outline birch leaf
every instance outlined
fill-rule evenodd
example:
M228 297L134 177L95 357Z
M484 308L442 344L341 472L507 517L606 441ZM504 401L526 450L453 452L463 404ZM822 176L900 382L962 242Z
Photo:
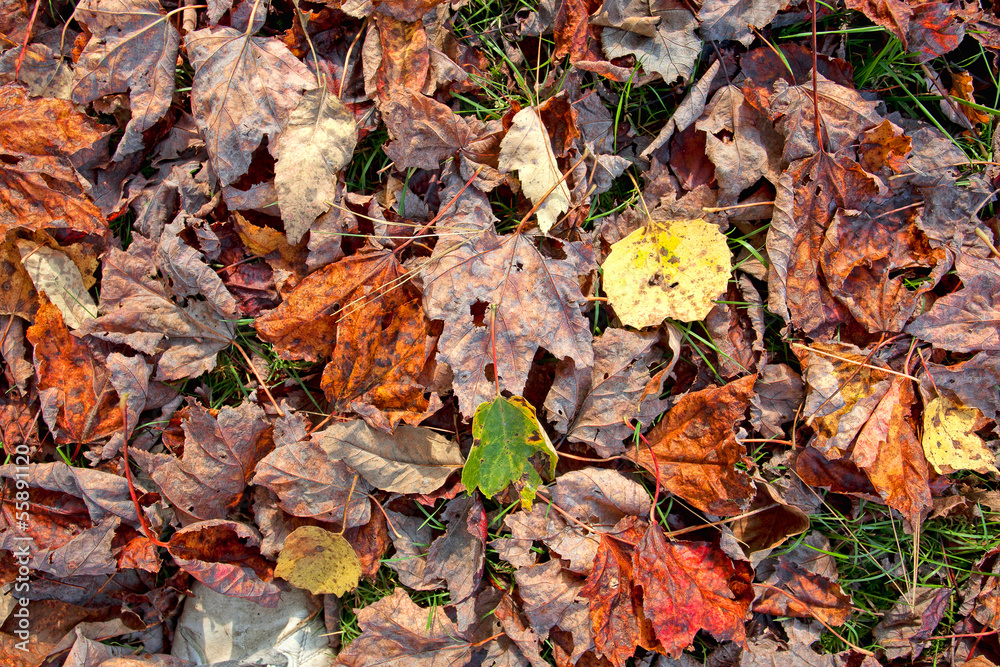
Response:
M994 455L988 450L980 437L975 433L979 412L976 408L963 407L946 398L939 397L932 400L924 407L924 432L922 438L922 444L927 460L939 475L966 469L985 473L990 471L997 472L994 462Z
M731 269L731 257L725 238L716 226L700 219L659 222L651 221L649 227L640 229L614 244L604 264L604 287L610 302L623 324L639 328L658 325L668 318L689 322L702 320L707 316L717 298L726 290Z
M499 159L500 171L516 170L524 192L538 208L536 214L541 231L546 234L554 226L560 215L569 209L570 193L554 155L548 134L537 111L531 107L520 110L514 117L512 126L502 141Z

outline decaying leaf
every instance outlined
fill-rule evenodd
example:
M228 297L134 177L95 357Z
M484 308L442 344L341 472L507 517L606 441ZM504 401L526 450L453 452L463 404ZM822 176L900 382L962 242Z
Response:
M924 406L922 446L928 462L938 474L944 474L958 470L969 469L984 473L997 470L994 464L995 457L975 432L982 416L978 409L960 406L945 398L938 396Z
M399 425L391 435L371 428L362 421L356 420L331 426L323 432L323 447L333 459L343 461L361 474L373 487L394 493L415 494L428 494L438 489L452 473L461 468L464 463L457 442L446 438L429 429Z
M612 246L612 250L602 266L604 274L604 289L622 324L639 328L658 325L668 318L687 322L704 319L718 297L726 291L731 268L730 253L726 240L716 226L700 219L659 222L650 221L647 227L636 230Z
M224 519L240 500L257 463L267 452L272 444L262 410L251 403L245 403L237 408L224 407L215 415L198 405L188 407L182 425L185 437L183 456L179 459L167 454L153 454L135 449L132 455L156 482L164 496L179 513L199 519Z
M644 609L665 652L676 657L692 642L697 631L706 630L718 639L742 642L745 638L744 622L753 598L752 571L748 563L730 560L720 549L708 543L690 542L667 542L659 523L650 525L642 539L637 545L633 556L636 582L642 587Z
M535 214L542 233L548 233L556 223L560 215L568 210L571 202L569 189L565 182L552 148L548 133L537 110L533 107L526 107L514 116L512 126L502 141L499 156L499 168L504 171L517 171L523 191L537 207Z
M633 54L645 71L658 73L666 83L672 83L679 78L686 81L692 73L701 48L701 41L696 35L697 20L687 7L674 5L671 9L655 10L655 16L649 17L648 27L655 26L651 32L648 28L642 32L614 27L605 28L602 32L602 43L606 56L611 59Z
M72 335L64 324L60 312L54 305L44 304L39 308L34 324L27 331L27 339L33 344L38 387L49 420L59 442L89 443L114 434L122 428L122 415L117 395L102 362L82 340Z
M603 458L624 452L622 441L634 432L629 425L634 419L646 425L666 409L668 403L658 398L667 369L651 377L648 370L661 360L662 354L655 346L659 336L653 333L640 333L617 329L608 329L594 341L594 367L577 370L574 361L562 361L557 369L555 380L545 402L545 408L557 431L566 433L568 440L587 443Z
M580 308L587 303L581 292L578 277L595 268L592 248L582 243L563 243L564 259L552 259L541 253L531 238L520 234L500 237L488 230L475 238L436 256L425 270L424 310L431 320L444 320L444 329L438 344L438 360L449 365L454 373L453 387L462 413L470 417L478 406L496 397L496 386L517 395L523 394L532 360L541 347L559 358L572 358L579 369L590 367L593 362L592 335L588 323Z
M249 169L253 153L265 136L273 143L288 122L292 111L298 106L303 90L315 88L315 76L278 41L220 26L196 31L186 38L187 49L195 72L191 93L193 115L206 141L206 146L222 185L230 185Z
M629 449L626 456L640 465L651 474L658 475L664 488L703 510L715 515L730 516L739 514L746 508L754 494L754 486L749 477L734 466L746 453L745 446L737 441L732 427L748 408L756 376L747 376L721 387L707 389L684 396L647 435L648 447L642 443Z
M463 469L462 482L469 491L477 488L489 499L513 484L517 490L524 508L530 509L537 489L543 480L534 466L534 458L550 477L554 474L558 456L538 422L534 409L523 397L515 396L510 399L499 397L477 408L473 420L473 445Z
M333 200L337 174L349 163L357 141L357 130L353 116L336 96L325 86L304 93L289 116L287 125L278 138L276 147L275 186L289 244L297 244L318 216L329 208L329 202Z
M93 35L80 55L74 77L73 100L80 104L87 104L107 95L128 92L132 116L118 145L114 159L119 161L144 147L142 134L163 117L171 103L175 85L175 71L180 34L163 11L158 0L88 0L77 6L75 17Z
M58 307L67 326L72 329L79 329L83 322L97 316L97 306L88 292L79 268L67 254L44 245L28 241L22 240L17 243L24 269L31 278L37 290L45 294L49 301Z
M340 597L357 587L362 573L361 564L355 551L343 536L316 526L301 526L286 537L274 570L274 576L287 580L294 586L310 591L314 595L331 594Z
M85 194L80 179L74 169L73 160L79 155L95 148L107 135L111 128L99 124L75 110L68 101L48 98L29 100L23 88L15 84L0 86L0 134L4 159L0 163L0 231L5 232L16 227L38 230L50 227L64 227L103 238L108 232L107 224L99 210Z

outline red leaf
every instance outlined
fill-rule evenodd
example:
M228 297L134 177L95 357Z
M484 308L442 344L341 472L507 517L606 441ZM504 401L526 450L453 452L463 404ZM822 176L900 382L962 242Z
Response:
M734 562L717 547L709 543L695 542L679 542L667 543L659 524L652 524L632 555L637 580L643 591L645 611L667 655L678 657L693 640L698 630L706 630L719 640L743 641L746 637L744 625L753 596L753 570L743 561Z

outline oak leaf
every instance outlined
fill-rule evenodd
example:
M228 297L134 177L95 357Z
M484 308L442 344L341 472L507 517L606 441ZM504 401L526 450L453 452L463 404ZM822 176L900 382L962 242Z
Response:
M266 135L272 145L287 124L292 112L299 103L303 90L316 88L315 77L281 42L220 26L196 31L186 37L186 46L195 72L191 93L192 113L204 138L213 165L223 186L231 184L248 171L253 153Z
M754 494L754 484L746 474L735 467L747 453L745 447L737 441L732 425L742 417L749 404L756 376L750 375L725 385L688 394L679 400L647 435L649 445L632 446L625 455L659 478L663 487L701 510L720 516L735 516L745 510Z
M142 150L144 146L142 134L160 120L170 107L175 86L175 72L180 35L163 10L158 0L87 0L77 6L75 17L92 34L78 60L74 78L73 101L79 104L87 104L107 95L128 92L132 116L118 145L113 159L120 162L129 154Z

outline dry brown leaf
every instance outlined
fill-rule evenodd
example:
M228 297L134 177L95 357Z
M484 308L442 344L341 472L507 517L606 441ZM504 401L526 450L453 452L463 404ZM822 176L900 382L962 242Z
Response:
M756 376L750 375L723 386L692 393L681 398L646 436L650 444L630 447L626 456L660 478L663 488L704 511L721 516L734 516L745 510L754 494L754 486L749 477L735 466L746 454L746 448L737 441L733 427L748 407Z

